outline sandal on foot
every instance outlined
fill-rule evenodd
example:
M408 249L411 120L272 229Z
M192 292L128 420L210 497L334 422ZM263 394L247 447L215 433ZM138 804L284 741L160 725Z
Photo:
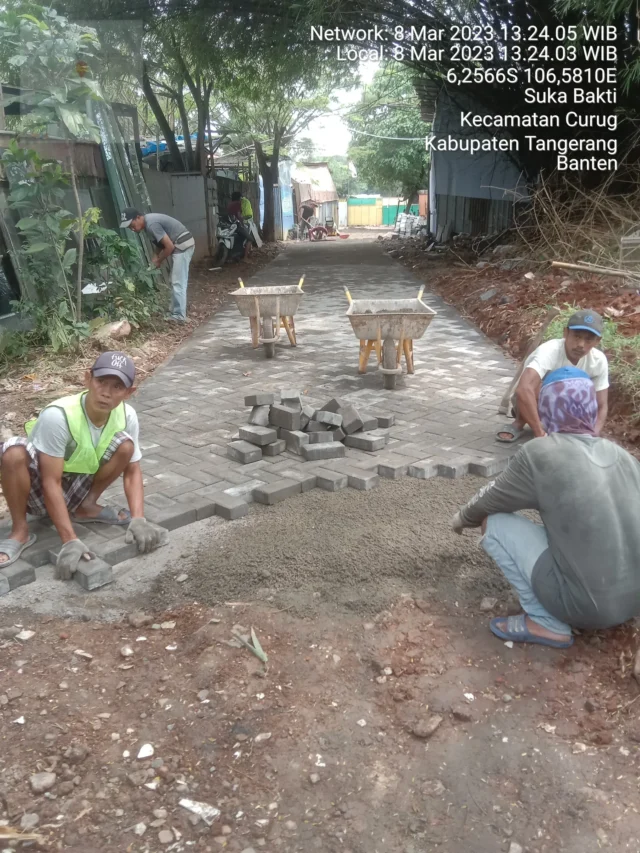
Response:
M34 534L30 534L26 543L22 543L14 539L6 539L0 541L0 553L8 557L8 560L0 563L0 570L1 570L13 564L20 558L23 551L33 545L38 537Z
M524 433L524 428L520 429L515 427L513 423L506 424L497 430L496 435L496 440L506 443L513 443L519 440ZM510 437L506 438L501 435L507 433Z
M526 622L526 615L522 613L518 615L506 617L496 617L490 621L490 629L494 635L503 640L521 643L524 642L544 645L560 649L568 648L573 645L574 639L572 635L569 635L566 642L558 641L533 634L529 631ZM506 621L506 627L504 630L498 627L498 623Z
M130 524L131 518L131 514L129 510L125 508L118 508L111 506L102 507L98 515L94 517L83 517L72 515L72 521L84 525L92 523L99 523L122 526ZM127 513L124 519L119 518L122 512Z

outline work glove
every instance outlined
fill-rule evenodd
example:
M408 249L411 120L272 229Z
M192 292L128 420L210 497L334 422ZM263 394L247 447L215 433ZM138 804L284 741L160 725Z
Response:
M168 531L166 529L151 523L144 518L133 518L128 527L125 537L125 541L128 545L135 541L139 553L147 553L162 545L166 544Z
M452 530L459 535L462 535L463 530L465 526L460 511L458 511L454 516L451 523Z
M95 557L95 553L88 548L78 538L65 543L60 550L56 563L54 575L56 579L69 580L77 570L81 559L89 560Z

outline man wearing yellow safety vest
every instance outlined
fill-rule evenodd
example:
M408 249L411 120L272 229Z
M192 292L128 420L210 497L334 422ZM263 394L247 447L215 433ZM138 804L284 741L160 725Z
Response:
M126 542L135 542L140 553L150 551L166 541L167 531L144 519L144 496L138 437L139 428L136 412L126 401L134 391L135 367L131 359L121 352L102 353L85 376L86 391L54 401L42 410L38 418L25 424L27 437L13 437L0 446L0 474L12 521L10 537L0 541L0 569L12 565L36 539L27 527L27 513L37 516L49 515L63 543L56 564L56 577L67 581L76 572L80 560L95 556L78 538L72 526L72 521L127 526ZM99 497L121 476L129 509L98 505Z

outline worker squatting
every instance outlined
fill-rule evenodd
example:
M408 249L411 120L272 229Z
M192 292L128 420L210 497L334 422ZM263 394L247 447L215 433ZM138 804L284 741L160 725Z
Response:
M568 139L557 139L540 137L535 135L524 135L524 142L529 151L558 153L557 166L558 170L581 171L585 170L602 171L616 171L618 164L614 156L605 157L593 156L598 153L613 155L617 154L617 140L612 138ZM441 137L431 136L426 138L426 150L430 152L438 151L459 152L474 155L486 152L520 152L520 140L511 138L489 137L482 138L474 137L457 137L449 134ZM570 157L574 153L585 153L593 155L586 157Z

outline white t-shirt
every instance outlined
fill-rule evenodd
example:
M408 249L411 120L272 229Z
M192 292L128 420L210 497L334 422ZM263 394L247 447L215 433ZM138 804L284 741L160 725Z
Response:
M589 375L593 382L596 392L605 390L609 387L608 376L608 362L606 356L599 350L594 348L575 365L566 356L565 342L562 338L548 341L542 344L530 355L525 364L525 368L531 368L536 370L542 380L550 372L563 367L575 366Z
M64 411L60 407L50 406L42 410L28 440L33 444L38 451L56 458L64 458L66 462L78 446L72 438ZM130 462L138 462L142 456L139 446L139 424L136 412L131 406L125 403L125 409L126 423L125 430L134 443L134 451ZM93 446L97 447L101 437L104 427L96 427L87 416L88 424ZM84 409L84 396L81 402Z

